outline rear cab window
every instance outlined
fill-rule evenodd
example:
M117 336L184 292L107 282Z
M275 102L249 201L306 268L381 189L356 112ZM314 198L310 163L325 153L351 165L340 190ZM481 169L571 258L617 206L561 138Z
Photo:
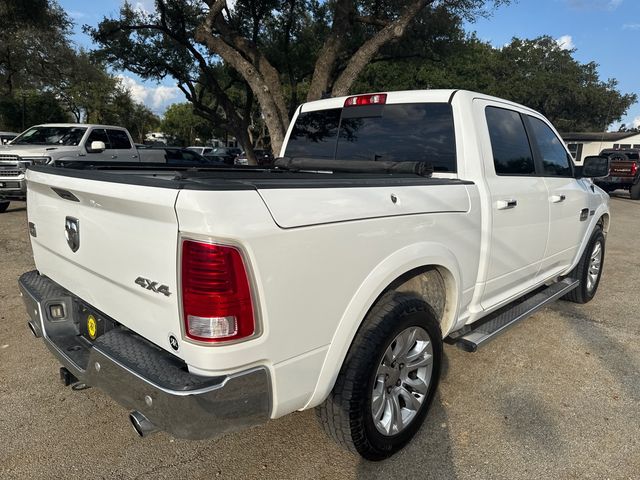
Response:
M447 103L408 103L402 104L369 105L321 110L300 113L290 134L285 153L285 157L322 159L383 161L404 162L428 162L432 164L435 172L455 173L457 169L454 124L451 105Z

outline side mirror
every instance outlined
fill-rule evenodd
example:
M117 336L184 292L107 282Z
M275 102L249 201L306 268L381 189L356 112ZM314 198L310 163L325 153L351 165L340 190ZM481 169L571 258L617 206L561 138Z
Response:
M601 178L609 175L610 163L609 157L605 156L586 156L582 166L576 168L576 174L577 178Z
M90 145L90 148L87 149L88 153L99 153L103 152L106 148L106 146L104 142L100 141L92 141Z

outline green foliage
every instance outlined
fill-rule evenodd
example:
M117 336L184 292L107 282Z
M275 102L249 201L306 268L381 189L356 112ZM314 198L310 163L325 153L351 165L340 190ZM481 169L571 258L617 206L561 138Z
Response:
M50 92L21 91L12 96L6 96L0 97L0 126L5 130L20 132L25 128L38 123L49 123L66 122L70 121L70 116L62 107L55 95Z
M88 52L74 49L69 39L72 23L58 4L52 0L0 0L0 96L0 128L21 131L24 122L25 127L38 123L80 121L121 125L129 128L133 136L141 141L147 130L156 127L160 120L148 108L134 102L119 80L107 71L105 65Z
M612 123L620 120L637 98L635 94L624 94L618 91L616 80L600 80L595 62L582 64L573 58L573 52L561 49L552 38L545 36L530 40L513 39L511 43L501 49L496 49L472 36L449 43L447 48L439 51L440 56L429 59L410 59L374 63L367 68L354 88L357 92L425 88L455 88L471 90L496 96L529 106L547 116L560 131L603 131Z
M177 145L186 146L194 145L205 142L214 136L212 125L207 120L196 114L191 103L181 103L171 105L165 113L159 128L166 134L174 138ZM198 143L196 139L201 140Z

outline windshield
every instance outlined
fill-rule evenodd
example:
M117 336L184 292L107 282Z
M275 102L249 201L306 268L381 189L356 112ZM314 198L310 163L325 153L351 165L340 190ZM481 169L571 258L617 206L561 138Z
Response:
M80 142L83 136L86 131L86 127L49 127L42 126L38 127L32 127L15 139L11 144L42 145L54 145L77 146Z
M362 106L332 109L301 113L297 118L289 139L285 153L286 157L323 159L410 162L422 161L431 163L435 171L448 172L456 172L456 157L454 127L451 105L443 103L418 103L414 104L395 104Z

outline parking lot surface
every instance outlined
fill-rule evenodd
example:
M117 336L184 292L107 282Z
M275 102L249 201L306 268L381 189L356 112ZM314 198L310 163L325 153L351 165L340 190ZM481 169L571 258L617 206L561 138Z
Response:
M16 285L19 274L34 268L26 228L25 203L15 202L0 220L0 478L154 478L390 479L640 479L640 205L621 193L612 197L612 227L608 237L604 274L595 300L583 306L559 302L524 321L473 355L446 345L443 379L427 421L411 444L390 460L372 464L337 448L322 432L312 411L300 412L218 440L193 442L174 439L162 432L143 440L134 435L125 410L95 388L75 393L58 381L58 365L41 341L33 338L26 325L26 314Z

